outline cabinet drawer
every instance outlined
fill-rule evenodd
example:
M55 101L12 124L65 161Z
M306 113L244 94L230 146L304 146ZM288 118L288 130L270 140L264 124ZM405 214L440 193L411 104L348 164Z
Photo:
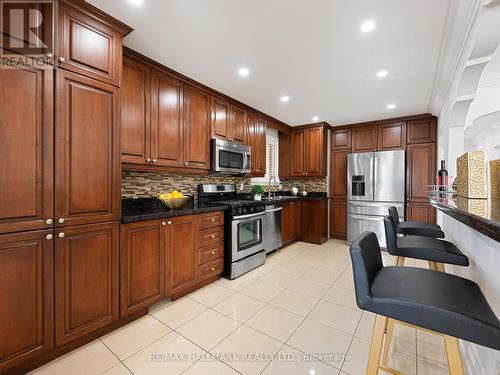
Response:
M199 225L199 229L201 230L214 227L221 226L224 224L224 216L223 212L210 212L212 213L208 213L200 215L199 216L198 221Z
M223 259L219 259L209 263L200 267L200 280L204 280L219 275L223 272Z
M201 248L199 250L199 265L205 264L206 263L220 258L223 257L224 251L224 245L222 241L221 243L215 244L207 247Z
M211 228L200 231L199 230L198 239L198 243L199 247L202 247L220 242L224 239L224 234L223 227L214 227L216 228Z

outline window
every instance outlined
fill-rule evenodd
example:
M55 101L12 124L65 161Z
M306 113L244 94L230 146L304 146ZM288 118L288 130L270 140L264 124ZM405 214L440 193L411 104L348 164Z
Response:
M264 177L256 178L251 178L251 184L268 184L270 177L275 177L277 185L280 183L279 178L279 144L278 131L274 129L267 128L266 133L266 173Z

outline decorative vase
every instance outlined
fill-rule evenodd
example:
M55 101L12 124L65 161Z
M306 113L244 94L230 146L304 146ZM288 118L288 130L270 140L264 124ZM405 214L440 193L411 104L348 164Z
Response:
M254 195L254 200L259 201L261 201L262 197L261 195Z

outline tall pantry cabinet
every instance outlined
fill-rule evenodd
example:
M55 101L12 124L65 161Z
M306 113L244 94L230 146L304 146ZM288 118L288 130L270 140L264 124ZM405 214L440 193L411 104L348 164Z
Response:
M70 342L109 324L119 317L118 266L119 256L120 178L119 89L121 80L122 38L132 29L81 0L61 0L58 4L57 44L53 53L59 66L54 69L0 69L0 148L2 155L0 166L0 330L0 336L13 338L0 342L0 373L54 348Z

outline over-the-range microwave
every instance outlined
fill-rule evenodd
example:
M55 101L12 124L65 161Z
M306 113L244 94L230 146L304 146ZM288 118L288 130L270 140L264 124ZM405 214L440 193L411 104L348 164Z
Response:
M251 148L250 146L234 142L217 139L212 139L212 143L211 147L212 151L212 170L215 172L231 174L246 174L250 173L251 165Z

